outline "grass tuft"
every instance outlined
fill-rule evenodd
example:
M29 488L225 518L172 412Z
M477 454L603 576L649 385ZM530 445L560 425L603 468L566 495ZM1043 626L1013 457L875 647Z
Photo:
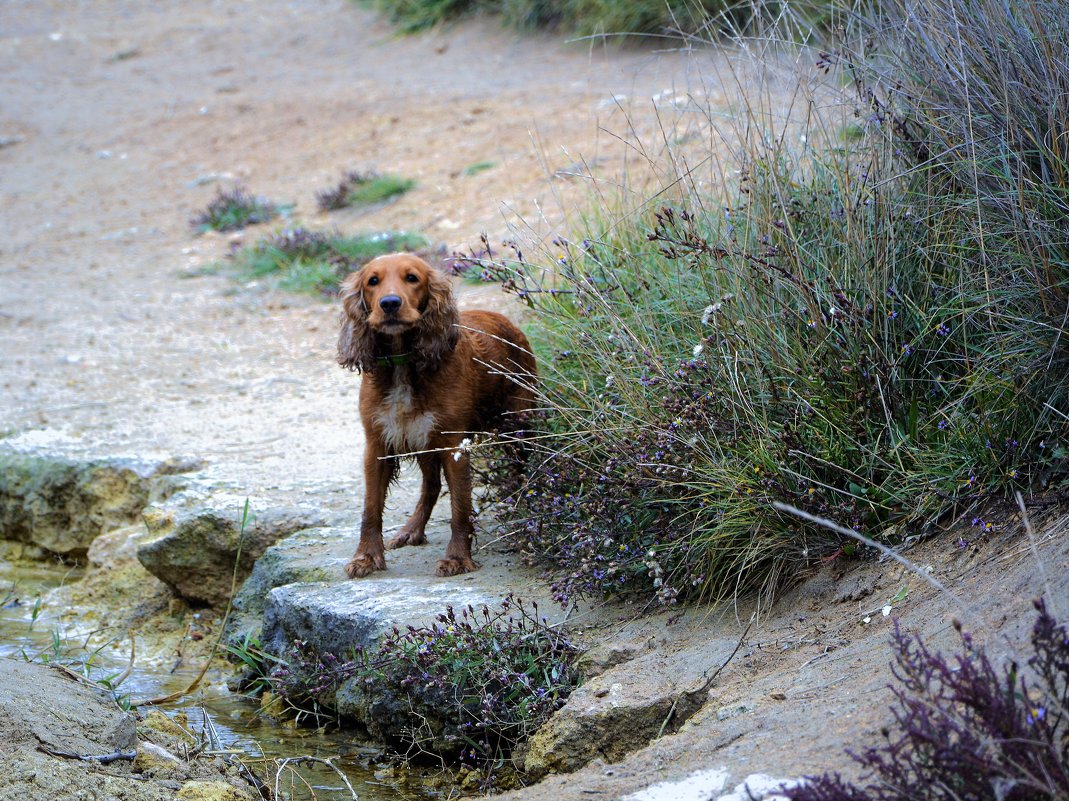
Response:
M317 203L320 211L329 211L355 206L366 206L380 203L407 192L415 186L415 181L391 175L382 175L373 172L367 173L353 171L346 173L336 187L317 193Z
M210 230L223 231L239 230L247 226L276 219L282 210L282 207L266 199L251 194L240 186L229 190L220 189L215 197L206 208L191 219L191 225L200 233Z
M746 96L725 136L736 149L737 179L706 181L681 165L713 156L673 151L671 133L661 145L670 183L651 203L603 196L570 236L529 252L483 253L460 266L501 282L531 306L547 417L528 484L503 507L525 553L558 568L555 590L562 604L589 595L646 594L664 603L761 589L765 599L808 565L856 553L854 543L776 512L774 502L790 504L894 547L964 518L984 534L984 510L1013 494L1065 490L1069 471L1069 245L1063 225L1069 189L1063 151L1066 116L1047 118L1038 135L1026 139L1017 119L1065 101L1057 59L1022 64L1010 79L973 59L944 65L945 54L970 48L993 59L1013 40L1030 53L1062 53L1069 17L1066 4L1015 5L1012 20L982 21L986 0L944 0L945 12L930 28L868 20L852 46L821 55L806 83L785 104L806 116L772 120L765 96ZM843 82L859 91L836 116L825 100ZM950 24L951 12L974 21L968 46ZM709 109L706 129L724 131L724 115ZM992 100L978 109L970 91Z
M297 292L330 296L337 295L341 278L371 259L391 252L420 250L427 247L427 241L420 235L400 232L383 232L352 236L325 233L298 227L283 230L276 234L235 252L228 259L236 275L243 280L270 278L279 288Z

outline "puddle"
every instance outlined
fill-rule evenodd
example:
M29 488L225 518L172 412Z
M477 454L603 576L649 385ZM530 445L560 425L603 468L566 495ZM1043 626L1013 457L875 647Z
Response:
M219 739L214 747L240 755L274 788L277 766L256 761L292 759L304 756L328 758L343 772L361 801L421 801L450 798L456 793L428 790L420 773L393 769L379 748L361 741L353 732L316 730L290 725L260 716L257 702L227 689L226 681L230 674L209 670L200 689L174 703L158 707L171 716L186 714L189 728L198 734L210 730ZM80 578L80 569L44 564L14 566L0 559L0 657L45 661L58 653L64 663L91 661L90 674L94 679L119 675L128 665L109 649L86 650L82 641L64 637L62 632L40 618L37 600L49 590ZM287 767L279 776L278 786L282 799L337 801L353 798L336 772L319 763ZM135 665L134 670L118 689L118 695L133 698L160 697L189 686L200 666L168 670L165 666Z

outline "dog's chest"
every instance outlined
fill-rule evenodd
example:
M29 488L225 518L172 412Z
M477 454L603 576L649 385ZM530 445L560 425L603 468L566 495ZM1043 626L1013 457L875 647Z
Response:
M415 402L411 385L403 384L395 384L384 395L380 404L373 413L375 422L389 451L395 453L413 452L427 449L436 423L435 415L431 412L419 411Z

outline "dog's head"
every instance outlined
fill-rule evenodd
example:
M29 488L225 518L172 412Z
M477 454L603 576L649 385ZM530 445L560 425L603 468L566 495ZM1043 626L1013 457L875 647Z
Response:
M341 365L353 370L364 372L371 370L385 357L409 357L418 370L436 369L446 354L452 351L458 339L458 314L449 280L417 256L409 254L393 254L376 258L343 280L341 297L343 306L342 326L338 346L338 360Z

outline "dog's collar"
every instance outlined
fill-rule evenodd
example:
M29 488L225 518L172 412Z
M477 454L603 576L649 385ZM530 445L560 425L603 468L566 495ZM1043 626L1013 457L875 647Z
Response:
M387 366L399 366L407 364L410 362L412 354L410 353L403 353L403 354L380 356L374 356L375 360L380 363Z

